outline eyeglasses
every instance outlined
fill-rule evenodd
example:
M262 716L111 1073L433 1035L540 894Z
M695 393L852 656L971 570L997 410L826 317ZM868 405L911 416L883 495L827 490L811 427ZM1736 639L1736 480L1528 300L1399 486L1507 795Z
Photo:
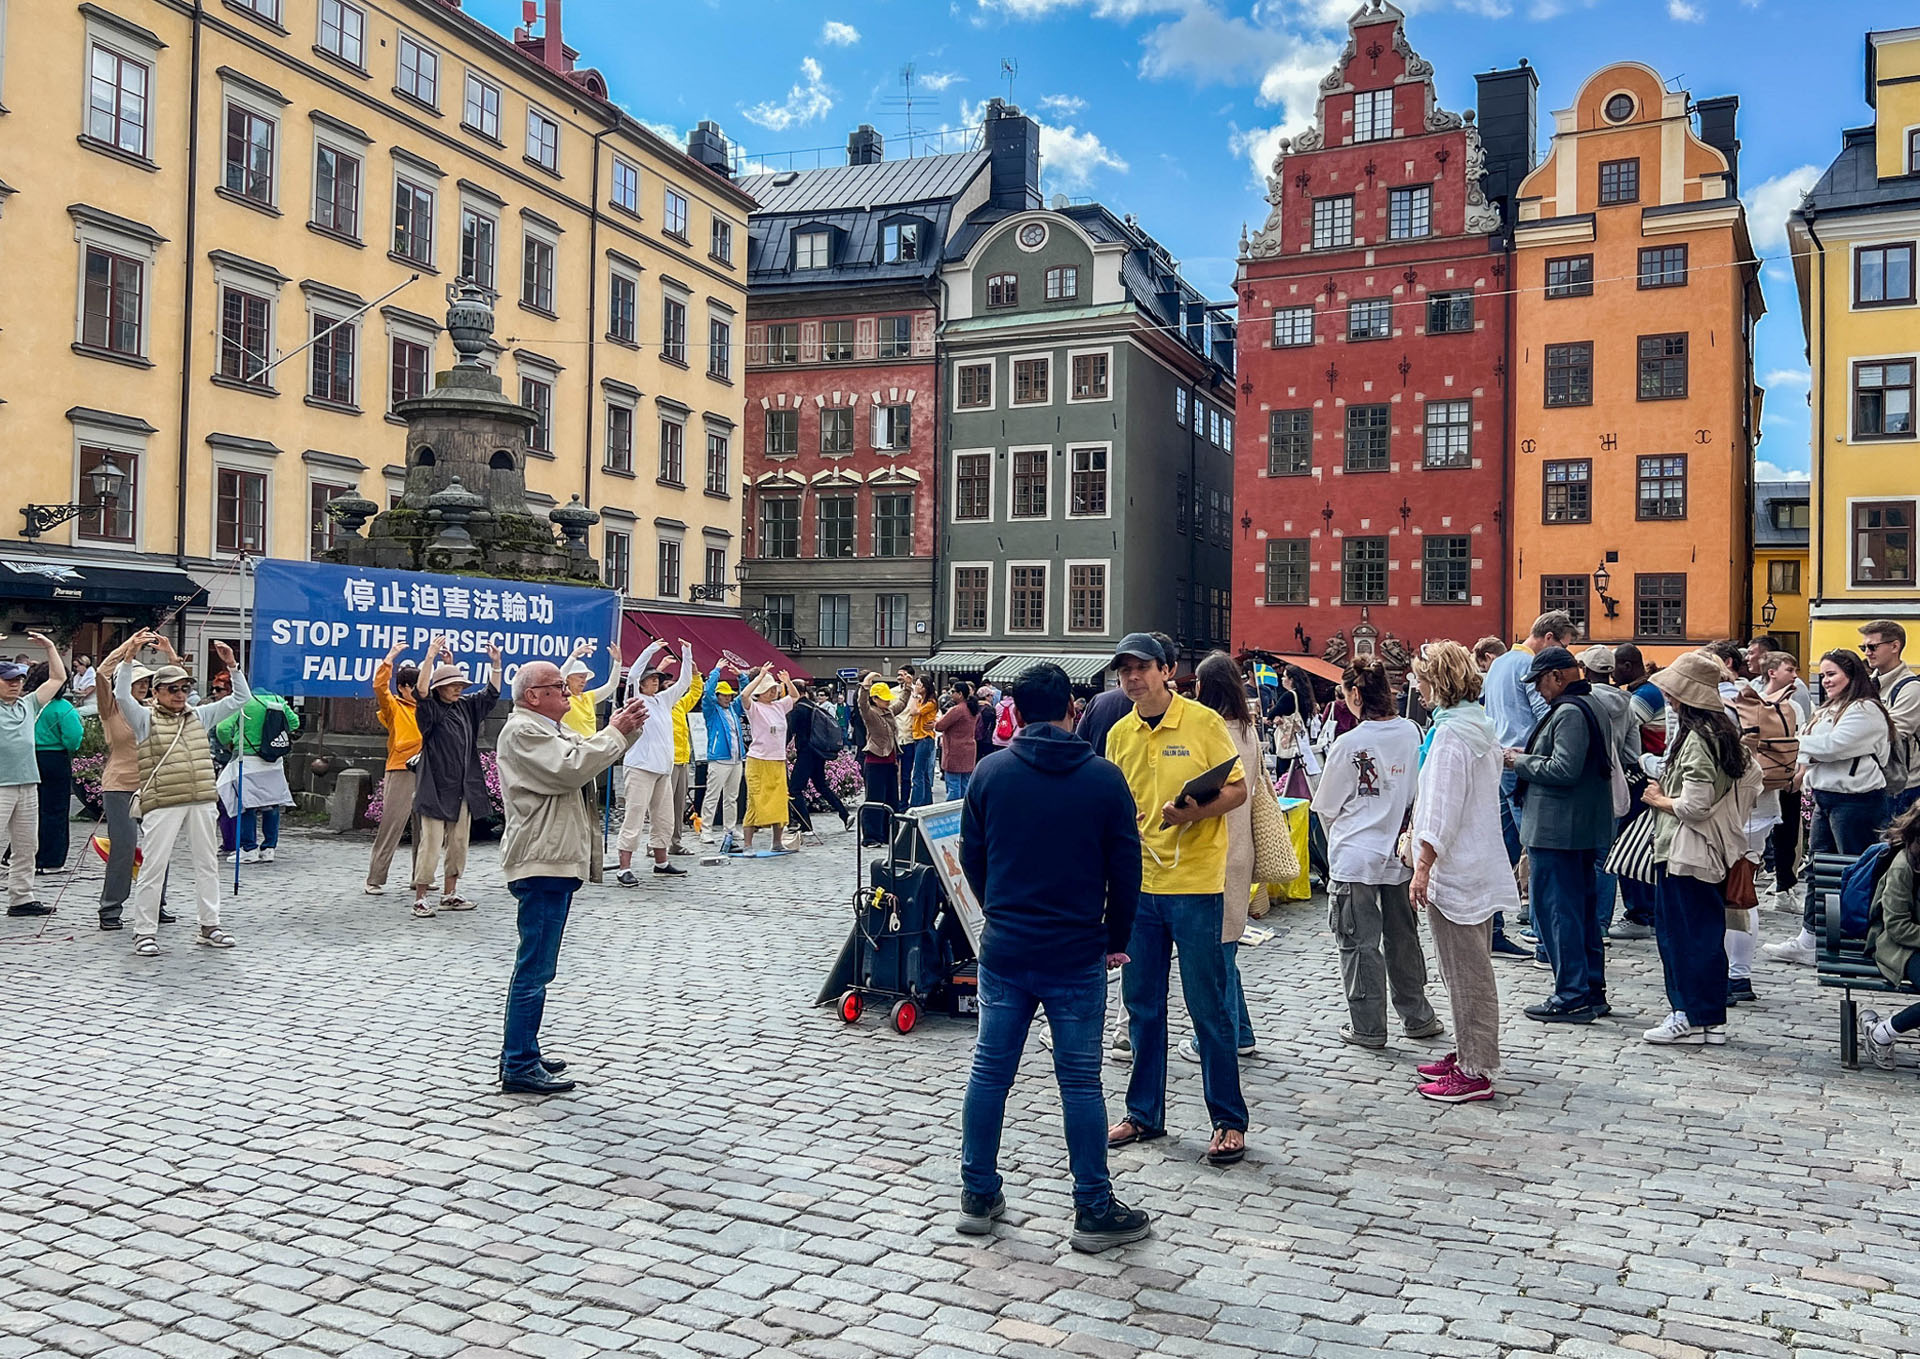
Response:
M157 687L162 692L185 694L191 692L191 683L176 683Z
M529 685L522 692L528 694L547 689L563 690L568 687L565 682Z
M1876 650L1882 647L1896 645L1890 638L1876 642L1863 642L1860 646L1860 651L1864 654L1871 654Z

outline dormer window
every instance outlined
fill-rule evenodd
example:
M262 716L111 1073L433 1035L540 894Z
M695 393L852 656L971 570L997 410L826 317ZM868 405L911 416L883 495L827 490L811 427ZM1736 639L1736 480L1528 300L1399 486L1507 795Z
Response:
M1354 99L1352 141L1356 143L1390 138L1393 134L1393 89L1358 93Z
M888 224L883 227L883 258L886 263L914 262L920 258L919 243L919 224L910 222Z
M795 269L826 269L830 263L830 234L825 231L812 231L797 234L795 238Z
M987 281L987 307L1010 307L1018 304L1018 275L1010 273L992 275Z

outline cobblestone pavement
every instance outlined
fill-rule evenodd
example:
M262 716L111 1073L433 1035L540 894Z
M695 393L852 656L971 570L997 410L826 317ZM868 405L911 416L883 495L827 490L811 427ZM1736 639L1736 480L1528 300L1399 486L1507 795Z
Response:
M1152 1239L1098 1258L1072 1254L1057 1098L1037 1042L1008 1111L1009 1218L991 1241L956 1236L957 1115L971 1026L936 1018L905 1038L871 1018L851 1027L810 1004L844 933L854 850L841 832L794 858L699 868L682 882L588 888L577 903L545 1027L547 1052L573 1060L582 1090L542 1102L492 1088L513 924L492 848L475 851L475 913L411 921L402 896L360 894L367 841L289 832L276 865L251 867L225 919L241 947L225 954L190 946L190 923L164 928L162 958L134 959L130 936L91 929L99 865L85 864L38 944L28 921L8 921L0 954L0 1029L14 1074L0 1108L0 1355L163 1356L740 1355L1251 1355L1884 1356L1920 1352L1920 1201L1909 1186L1920 1138L1912 1055L1898 1074L1838 1068L1832 1002L1806 975L1765 970L1725 1049L1653 1050L1637 1034L1664 1013L1651 941L1613 948L1615 1018L1587 1029L1541 1028L1517 1016L1545 974L1503 963L1509 1059L1498 1102L1443 1108L1412 1094L1411 1066L1444 1046L1396 1041L1382 1054L1339 1046L1337 962L1317 904L1277 910L1275 940L1241 955L1261 1050L1246 1066L1251 1156L1239 1168L1208 1169L1197 1067L1174 1061L1170 1138L1113 1156L1120 1194L1156 1215ZM1108 1067L1112 1108L1125 1070Z

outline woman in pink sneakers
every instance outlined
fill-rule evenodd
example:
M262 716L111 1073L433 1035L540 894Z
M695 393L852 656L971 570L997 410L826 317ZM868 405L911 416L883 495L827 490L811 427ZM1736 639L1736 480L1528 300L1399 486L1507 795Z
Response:
M1516 881L1506 858L1500 818L1501 747L1494 727L1477 701L1483 681L1470 652L1456 642L1442 641L1425 646L1411 671L1422 701L1435 717L1422 757L1411 830L1414 871L1409 893L1414 907L1426 910L1438 966L1449 995L1458 1050L1438 1062L1419 1066L1421 1096L1441 1102L1456 1103L1491 1099L1499 1055L1499 1001L1491 959L1492 922L1497 911L1518 911Z

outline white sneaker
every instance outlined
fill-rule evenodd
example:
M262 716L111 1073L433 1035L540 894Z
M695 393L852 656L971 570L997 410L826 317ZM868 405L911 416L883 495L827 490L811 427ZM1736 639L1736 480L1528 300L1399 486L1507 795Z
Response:
M1705 1045L1724 1046L1728 1042L1725 1024L1719 1025L1707 1026L1705 1030Z
M261 861L261 851L254 849L240 851L240 861L243 863L257 863Z
M1813 946L1806 943L1801 935L1797 934L1790 938L1763 945L1760 950L1763 956L1774 961L1804 965L1814 965L1817 961L1817 951Z
M365 884L363 891L366 895L373 896L384 895L387 889L382 885Z
M1871 1060L1876 1067L1885 1070L1895 1070L1895 1047L1892 1042L1882 1043L1875 1039L1874 1032L1881 1021L1879 1014L1871 1009L1861 1010L1858 1019L1859 1027L1864 1037Z
M1799 914L1803 912L1803 903L1796 889L1777 889L1773 895L1773 908L1778 911Z
M1108 1059L1113 1062L1123 1064L1131 1063L1133 1059L1133 1053L1131 1048L1130 1039L1127 1035L1123 1034L1113 1039L1108 1051Z
M1708 1040L1706 1030L1692 1028L1678 1013L1670 1013L1662 1025L1644 1031L1643 1038L1648 1043L1660 1045L1705 1045Z
M260 861L270 863L275 861L276 857L276 850L273 848L266 848L260 851L261 856Z

